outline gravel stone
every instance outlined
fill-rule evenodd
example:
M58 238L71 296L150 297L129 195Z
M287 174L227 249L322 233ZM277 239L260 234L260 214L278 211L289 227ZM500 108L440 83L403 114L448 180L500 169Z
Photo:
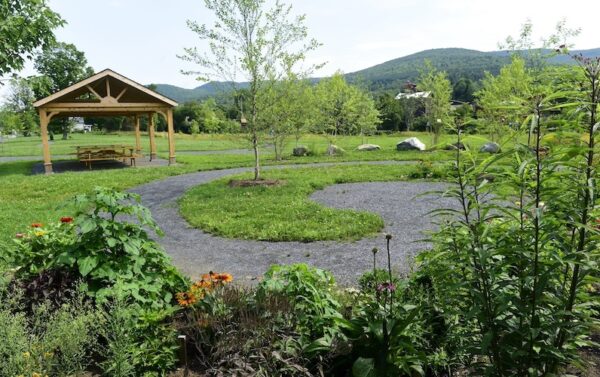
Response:
M224 271L232 273L241 284L253 284L249 277L258 278L273 264L305 263L331 271L342 286L356 285L359 275L372 268L372 248L376 247L383 251L377 254L378 266L385 267L385 232L394 236L391 242L392 265L394 270L400 273L410 272L413 256L429 246L421 240L427 235L423 232L435 229L434 220L427 213L433 210L454 205L452 200L431 195L421 196L427 192L446 189L449 184L418 181L338 184L313 193L311 199L330 207L370 211L380 214L384 220L385 227L381 234L352 242L321 241L309 243L295 242L273 242L231 239L215 236L193 228L180 216L176 201L191 187L230 175L250 171L249 167L201 172L171 177L139 186L130 190L141 195L143 204L151 209L153 216L166 235L157 239L171 256L174 264L184 272L193 278L209 271ZM310 164L310 166L323 167L335 165L357 165L353 163L324 164ZM265 167L264 170L282 168L301 168L307 165ZM374 165L408 163L385 161L366 164Z

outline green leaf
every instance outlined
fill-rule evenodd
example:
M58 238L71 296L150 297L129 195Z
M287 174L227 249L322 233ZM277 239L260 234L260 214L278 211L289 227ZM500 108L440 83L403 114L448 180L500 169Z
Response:
M354 363L352 369L352 377L376 377L376 375L374 359L370 358L365 358L359 357Z
M82 276L87 276L98 264L98 258L95 256L88 256L83 258L78 261L79 271L80 272Z

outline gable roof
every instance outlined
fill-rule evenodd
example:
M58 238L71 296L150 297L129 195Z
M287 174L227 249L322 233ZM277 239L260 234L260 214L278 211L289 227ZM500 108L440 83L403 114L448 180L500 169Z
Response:
M51 103L64 102L101 103L103 98L109 98L116 102L122 98L122 103L154 102L173 107L178 105L177 102L150 89L132 80L109 69L105 69L83 80L33 103L34 107L38 108ZM98 98L94 100L82 100L78 97L89 93Z

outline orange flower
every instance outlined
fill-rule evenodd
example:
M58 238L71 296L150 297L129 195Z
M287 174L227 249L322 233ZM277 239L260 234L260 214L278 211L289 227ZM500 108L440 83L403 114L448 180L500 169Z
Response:
M73 218L71 217L61 217L60 220L61 223L71 223L73 220Z
M39 228L43 226L43 224L41 223L32 223L31 226L33 228Z
M228 283L232 281L233 281L233 277L231 274L227 273L219 273L215 275L214 280L218 281L219 282Z
M202 279L194 283L193 287L197 288L198 289L207 289L212 287L212 283L211 281Z
M194 304L197 300L197 299L193 292L181 292L176 294L176 298L180 306L186 307Z

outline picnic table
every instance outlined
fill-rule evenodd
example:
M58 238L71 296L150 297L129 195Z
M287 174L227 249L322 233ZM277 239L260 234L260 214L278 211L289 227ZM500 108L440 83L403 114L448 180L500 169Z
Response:
M135 147L128 145L92 145L88 146L76 146L76 154L79 161L82 162L91 169L91 163L95 161L120 160L124 163L129 160L131 166L135 166L135 159L140 156L134 153Z

